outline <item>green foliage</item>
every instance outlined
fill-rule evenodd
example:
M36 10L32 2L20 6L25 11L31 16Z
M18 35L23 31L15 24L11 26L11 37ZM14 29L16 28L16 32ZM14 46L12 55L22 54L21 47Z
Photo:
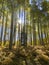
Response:
M3 23L3 21L0 23L3 24L2 27L1 29L5 27L4 26L5 26L6 29L7 26L7 30L11 29L11 31L9 33L11 32L11 34L10 34L12 38L10 38L14 40L13 37L13 36L16 37L14 36L16 32L16 28L14 27L17 27L18 31L17 29L18 35L20 31L21 32L19 28L21 25L23 29L23 25L25 29L25 31L27 34L27 38L29 38L30 35L30 39L29 40L31 41L26 43L30 43L31 42L32 44L32 40L34 45L34 41L35 42L39 40L41 45L43 43L44 44L45 43L44 40L45 38L47 43L47 39L49 42L48 37L49 39L48 33L49 35L49 29L48 31L49 25L49 21L48 23L49 19L49 2L46 0L44 0L40 2L38 2L38 5L36 0L30 0L32 1L30 5L29 0L0 0L0 9L1 17L5 16L4 17L4 21L7 15L7 11L8 12L8 16L7 21L6 21ZM21 11L24 12L24 16L23 14L24 18L24 24L22 25L21 23L18 27L17 25L19 17L18 19L19 16L20 18ZM9 23L9 27L8 24L6 25L4 25L6 22L10 22ZM9 34L6 34L5 34L4 37L7 37L5 36ZM43 35L44 33L45 37L44 39ZM40 11L40 6L42 8ZM21 16L21 19L23 22L22 18ZM2 18L0 19L2 20ZM15 23L16 21L16 25ZM13 28L12 26L13 24ZM7 31L5 32L7 33ZM28 39L26 40L28 41Z
M25 47L21 46L16 48L15 50L14 47L12 51L7 50L9 49L3 48L3 49L0 47L1 48L0 53L1 51L0 56L0 58L1 62L0 60L1 65L31 65L29 64L33 65L37 64L36 65L40 64L38 65L48 65L49 63L49 45L41 46L42 45L38 46L39 45L35 46L30 46L32 45Z

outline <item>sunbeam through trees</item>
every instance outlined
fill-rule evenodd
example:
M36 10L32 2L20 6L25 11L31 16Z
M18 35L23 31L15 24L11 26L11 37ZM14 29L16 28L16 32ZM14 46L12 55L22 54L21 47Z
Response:
M49 0L0 0L0 65L49 65Z

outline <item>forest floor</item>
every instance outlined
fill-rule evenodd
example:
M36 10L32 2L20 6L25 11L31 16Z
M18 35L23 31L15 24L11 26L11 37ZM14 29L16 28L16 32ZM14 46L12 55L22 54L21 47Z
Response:
M49 65L49 45L44 45L46 46L31 46L25 47L23 46L15 48L11 50L7 49L9 48L4 48L0 47L0 65Z

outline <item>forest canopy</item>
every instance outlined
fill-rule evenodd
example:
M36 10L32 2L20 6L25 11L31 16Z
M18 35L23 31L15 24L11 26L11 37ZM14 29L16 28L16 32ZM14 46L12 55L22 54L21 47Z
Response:
M0 65L49 65L49 0L0 0Z
M18 46L22 44L23 44L23 40L26 41L27 46L28 45L39 45L37 44L41 45L39 44L44 45L49 43L49 1L47 0L0 0L0 45L6 45L4 46L9 45L9 46L11 49L13 44L17 46L18 44ZM24 34L23 39L21 44L21 36L22 38L21 33L23 32L24 33L23 36ZM25 39L24 37L25 35Z

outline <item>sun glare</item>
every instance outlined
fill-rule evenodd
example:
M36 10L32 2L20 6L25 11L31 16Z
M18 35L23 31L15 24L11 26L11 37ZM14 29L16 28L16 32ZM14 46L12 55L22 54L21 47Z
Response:
M18 23L21 24L21 19L18 19Z

